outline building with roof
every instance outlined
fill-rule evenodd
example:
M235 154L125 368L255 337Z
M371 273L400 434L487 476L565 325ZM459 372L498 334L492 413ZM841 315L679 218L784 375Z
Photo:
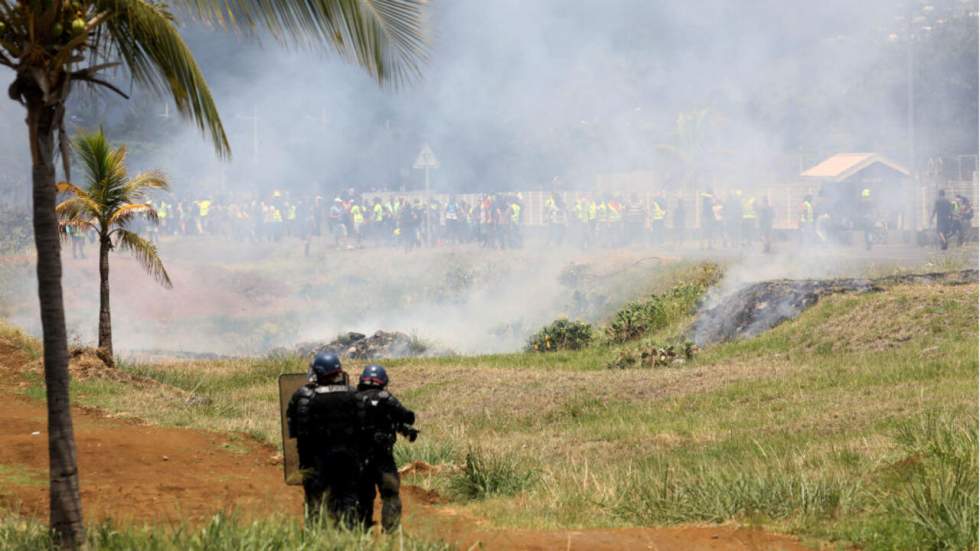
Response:
M842 224L856 227L870 219L876 223L884 222L890 230L908 230L916 227L915 213L917 200L910 170L878 153L839 153L828 158L801 173L802 179L819 185L819 191L816 197L816 208L829 213Z

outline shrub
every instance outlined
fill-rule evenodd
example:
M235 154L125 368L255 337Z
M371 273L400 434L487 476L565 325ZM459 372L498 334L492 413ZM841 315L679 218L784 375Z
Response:
M497 495L511 496L518 493L530 487L536 480L535 473L521 465L518 460L505 456L492 454L476 450L469 450L465 457L463 468L451 481L451 489L460 496L467 499L482 499Z
M699 273L695 279L675 286L667 292L660 295L654 294L644 299L627 303L613 317L606 329L607 337L614 342L621 343L636 339L664 328L690 315L694 314L704 294L715 279L715 272L705 269L703 273Z
M624 342L635 339L662 327L667 324L667 317L660 297L653 295L644 301L635 301L628 303L615 314L606 331L609 338L615 342Z
M698 349L694 343L687 341L677 345L672 344L664 346L645 346L635 349L623 349L616 358L606 366L610 369L646 368L666 367L692 359L696 353Z
M562 350L576 350L586 347L591 343L593 336L592 326L588 323L561 318L544 327L529 338L526 348L527 352L552 352Z

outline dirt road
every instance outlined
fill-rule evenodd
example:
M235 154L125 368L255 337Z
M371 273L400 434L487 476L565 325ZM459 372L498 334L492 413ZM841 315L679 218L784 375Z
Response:
M248 520L278 513L301 519L301 490L283 485L281 465L276 461L277 450L243 436L147 425L111 418L99 411L78 408L74 412L84 514L90 520L112 518L118 522L170 524L203 520L220 511L235 511ZM427 533L457 544L460 549L575 550L651 549L656 550L804 550L795 540L753 529L728 526L570 530L493 530L479 527L484 523L459 513L422 489L407 486L404 490L406 530ZM42 519L47 519L45 408L41 402L17 395L18 374L28 360L14 348L0 341L0 509L7 508Z

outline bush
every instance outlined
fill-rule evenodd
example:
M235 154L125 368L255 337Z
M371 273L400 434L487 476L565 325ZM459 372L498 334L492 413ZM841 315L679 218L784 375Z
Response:
M491 454L477 450L470 450L466 454L462 471L451 480L451 489L460 496L467 499L482 499L497 495L510 496L527 489L537 480L534 472L525 468L515 459L499 455Z
M616 313L606 330L607 335L610 340L620 343L635 339L667 325L667 316L661 298L653 295L644 301L635 301L628 303Z
M627 349L622 350L616 358L606 365L608 369L646 368L666 367L682 363L693 358L698 349L694 343L687 341L676 345L672 344L664 346L644 346L633 350Z
M645 299L629 302L616 313L606 329L607 336L612 342L621 343L636 339L664 328L690 315L694 314L703 296L714 280L714 271L705 269L705 273L699 275L693 280L675 286L667 292L660 295L653 294Z
M532 352L552 352L562 350L576 350L586 347L592 342L593 334L592 326L588 323L561 318L544 327L529 338L525 351Z

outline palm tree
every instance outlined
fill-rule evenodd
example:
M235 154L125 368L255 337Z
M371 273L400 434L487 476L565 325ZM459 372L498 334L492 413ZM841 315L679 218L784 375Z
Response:
M112 148L101 131L82 135L76 139L74 148L81 160L88 183L86 190L65 181L57 185L57 191L71 195L55 208L65 225L82 230L87 229L94 230L99 238L100 308L99 313L98 346L100 355L109 365L113 365L113 354L109 286L109 252L116 247L130 252L150 275L167 288L173 287L154 245L129 229L128 225L138 216L143 216L149 223L158 224L157 212L147 200L146 192L150 190L168 190L168 184L163 175L155 171L141 173L131 179L127 179L125 147Z
M133 81L174 102L178 113L194 122L204 134L209 135L219 156L230 155L227 138L204 76L178 31L174 14L158 0L0 0L0 64L13 69L15 76L7 91L10 98L25 107L32 166L33 212L48 418L50 526L63 546L76 548L84 538L69 395L66 334L62 289L58 216L56 212L56 152L60 152L66 181L70 181L67 138L64 123L66 102L76 82L126 95L107 79L106 71L118 67ZM422 0L171 0L183 15L203 20L216 28L241 30L253 36L262 27L280 42L331 48L366 68L380 83L398 82L417 73L426 53Z

